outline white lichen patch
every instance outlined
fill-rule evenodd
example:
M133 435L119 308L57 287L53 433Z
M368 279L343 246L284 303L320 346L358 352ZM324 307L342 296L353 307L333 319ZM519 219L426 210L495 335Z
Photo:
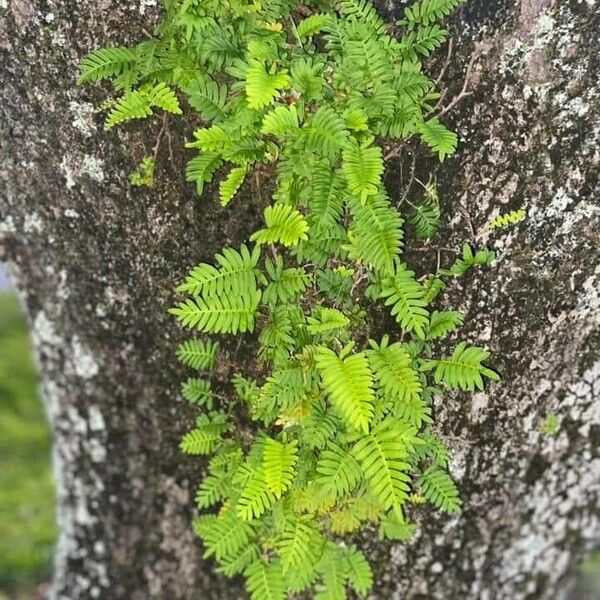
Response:
M72 156L66 154L61 161L60 168L64 176L65 176L67 189L72 189L76 184L76 177L79 171L75 164L76 164Z
M103 161L92 156L86 154L83 158L81 165L81 172L87 175L97 182L103 182L105 178L103 167L104 163Z
M3 236L7 234L13 234L17 231L15 222L12 215L7 215L0 220L0 236Z
M94 111L94 107L91 103L72 101L69 104L69 108L73 116L72 126L80 132L86 137L90 137L97 129L93 119Z
M39 214L35 212L33 212L25 215L23 223L23 229L25 233L29 234L36 233L40 233L43 228L43 222Z
M103 182L105 178L104 165L104 161L93 156L85 154L81 157L67 154L63 158L60 167L66 179L66 184L68 189L74 188L77 184L79 179L86 176L99 183Z
M32 335L36 346L52 346L57 347L61 345L63 341L62 337L57 333L53 323L48 318L44 311L39 311L33 320Z
M75 372L78 376L84 379L90 379L99 373L99 366L94 356L89 348L81 342L81 340L75 335L71 341L72 361Z
M157 0L140 0L139 9L140 14L145 15L148 8L155 8L157 5Z

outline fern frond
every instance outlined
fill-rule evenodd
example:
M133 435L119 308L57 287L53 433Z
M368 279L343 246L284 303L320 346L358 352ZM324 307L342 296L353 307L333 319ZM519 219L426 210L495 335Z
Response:
M241 469L245 482L241 491L241 494L236 506L236 512L244 520L249 521L260 516L269 510L277 500L276 495L269 489L264 469L260 466L253 468L246 466Z
M226 295L222 296L210 296L206 298L198 297L194 300L189 299L179 304L174 308L169 309L170 314L174 315L183 327L194 328L206 333L224 333L253 332L256 314L261 296L260 291L255 290L243 296Z
M201 370L211 371L214 367L219 348L219 344L210 340L193 339L185 341L178 346L177 353L177 357L181 363L194 369Z
M153 108L160 108L167 112L175 114L181 114L178 100L174 93L166 84L162 82L152 87L144 87L140 89L127 92L123 97L118 100L114 107L110 111L105 123L105 129L108 130L121 123L130 120L144 118L153 114Z
M214 256L217 266L205 263L201 263L192 269L186 278L185 282L177 287L175 291L189 294L195 296L200 295L221 296L232 293L240 295L246 292L252 292L256 287L256 281L257 267L261 252L259 246L254 247L251 253L246 245L242 244L239 251L232 248L226 248Z
M268 437L265 442L263 458L263 466L267 487L278 499L289 488L294 477L298 451L297 446L297 441L293 441L289 443L279 442Z
M324 389L328 394L334 406L338 409L350 426L365 432L369 432L369 427L374 411L374 404L373 381L366 357L363 353L354 354L345 358L338 357L336 353L326 347L319 347L315 356L316 363L321 375Z
M223 163L221 156L217 153L202 153L193 158L187 163L186 170L186 181L195 183L197 193L201 196L204 190L204 185L212 181L214 173Z
M353 218L352 224L349 232L351 243L348 248L350 258L363 260L381 273L389 275L393 273L395 264L403 246L403 221L398 212L381 192L363 204L356 200L352 199L349 204Z
M210 507L227 497L230 491L230 487L223 477L210 474L203 479L199 486L195 496L195 500L198 508L203 509Z
M402 40L402 45L407 47L409 54L413 59L417 59L417 54L427 57L435 50L441 46L446 40L448 36L448 31L436 24L428 26L419 26L414 30L409 32Z
M318 475L317 484L323 488L325 496L338 497L346 496L349 493L354 490L362 478L362 474L359 465L353 456L334 443L330 443L327 448L321 452L316 468Z
M407 269L406 265L402 264L396 270L395 275L384 280L380 297L385 299L385 306L392 306L391 313L404 330L415 333L417 337L424 339L429 320L429 314L425 307L424 290L414 277L414 272Z
M473 250L469 244L465 243L462 249L462 256L454 262L450 269L442 269L438 272L443 275L448 275L458 277L463 275L472 268L476 266L483 266L488 264L496 258L495 252L488 249L477 250L474 254Z
M363 553L354 546L350 546L347 550L346 555L346 559L348 567L347 571L350 584L356 591L359 595L366 595L371 589L373 585L373 576L371 568Z
M280 204L276 204L267 207L264 212L265 223L267 227L256 232L250 237L251 241L255 241L259 244L270 243L280 243L288 247L297 245L302 240L308 239L307 233L309 229L308 223L300 212L288 205Z
M423 360L421 368L426 371L433 370L436 383L444 382L448 387L465 391L484 390L484 376L494 381L500 380L499 374L482 364L491 354L482 348L468 346L466 342L460 342L456 347L451 357L439 360Z
M121 75L125 71L133 66L137 58L135 51L125 47L108 48L100 49L89 54L82 60L80 65L81 73L77 81L78 85L88 82L96 82Z
M493 219L486 227L488 230L501 229L505 228L509 226L520 222L526 218L527 214L524 209L520 209L501 215L500 215Z
M244 572L248 566L258 560L260 555L259 547L255 544L251 544L246 547L234 557L225 557L220 560L219 567L215 570L219 573L222 573L229 577L235 576Z
M189 378L182 384L181 388L182 396L191 404L202 406L206 405L209 409L212 408L212 391L209 381L197 378Z
M340 221L343 209L345 189L343 177L339 173L333 172L329 164L324 162L320 162L314 168L311 181L312 185L311 196L309 202L309 221L311 228L315 228L320 231L324 228L329 228L334 226Z
M292 80L292 89L299 94L301 102L310 102L322 98L322 91L325 84L325 80L323 76L324 64L316 60L304 58L300 58L292 62L290 73Z
M307 329L311 334L316 335L338 330L343 329L351 322L341 311L331 308L323 307L315 314L319 316L312 316L308 318L308 322Z
M348 148L343 153L343 163L342 168L347 181L349 191L364 204L370 196L374 196L379 192L381 181L381 176L384 169L382 152L380 148L371 146L368 139L360 145L353 140L349 144Z
M427 335L428 339L436 339L444 337L455 330L463 324L463 314L457 311L434 311L430 317L430 322Z
M225 119L225 109L228 93L228 87L224 84L220 84L211 80L197 79L190 85L186 89L189 104L196 110L206 119L212 121Z
M418 126L418 131L425 143L429 146L431 150L437 153L441 163L446 157L455 153L458 143L458 136L453 132L448 129L440 122L438 118L433 118L428 121L423 123Z
M278 255L274 262L268 259L265 266L270 282L263 292L263 302L273 305L280 303L285 303L291 301L307 289L311 281L311 279L303 268L292 268L284 269L282 257Z
M322 585L318 586L315 600L347 600L346 588L347 570L348 566L341 548L331 542L327 546L326 551L319 565L319 569L322 573L323 577Z
M405 9L405 18L409 25L429 25L447 16L461 4L465 3L468 0L422 0Z
M263 63L254 60L246 72L246 92L248 107L251 109L260 109L272 103L281 90L287 89L290 85L290 78L286 72L281 72L273 74L268 73Z
M320 557L322 539L318 531L313 527L299 519L287 526L282 537L277 545L277 549L280 555L284 576L295 570L314 572L314 568Z
M313 152L332 158L336 156L345 143L348 136L343 119L335 113L333 109L325 106L320 108L306 123L302 130L304 143L307 150Z
M298 36L302 39L309 38L322 31L329 22L330 22L331 16L323 13L316 13L304 19L298 23L297 28Z
M461 504L457 488L448 473L436 467L430 467L424 472L419 481L420 487L424 496L434 505L445 512L454 513L460 509Z
M341 14L353 20L356 20L369 29L372 35L384 35L387 31L387 27L381 18L370 0L341 0L339 3L339 9Z
M380 388L385 396L401 403L410 403L419 398L422 391L422 385L419 375L413 367L413 359L401 343L389 344L389 338L384 336L380 344L370 340L371 349L366 351L369 363Z
M267 564L261 560L257 560L248 566L244 573L246 580L246 586L252 600L285 600L286 595L285 590L285 582L281 561L277 560L271 562Z
M415 535L417 528L414 524L405 522L404 519L398 519L397 515L391 513L387 518L381 521L379 529L379 538L382 539L394 540L406 542L410 540Z
M369 482L370 488L379 500L384 509L393 508L398 511L408 497L410 478L406 472L411 468L407 461L409 448L413 443L416 432L416 428L387 419L374 428L371 432L362 437L353 448L353 454L360 464L364 474Z
M422 239L430 239L437 232L440 221L440 209L436 181L432 178L425 186L425 194L423 200L418 204L413 206L413 210L410 216L411 223L414 227L417 238Z
M180 446L181 451L186 454L199 455L203 455L210 454L220 442L222 434L229 429L225 413L217 413L211 417L208 415L201 415L198 420L196 428L185 435L182 439Z
M244 181L248 171L247 167L234 167L229 173L225 180L221 182L219 190L219 197L221 206L226 206L236 194Z
M299 122L297 110L294 106L286 107L280 106L265 115L262 122L261 133L268 135L274 135L280 137L295 135L299 129Z
M198 517L193 523L194 530L198 536L202 538L205 548L204 559L214 555L217 560L227 559L236 556L248 546L255 534L254 524L238 519L232 511L228 511L222 516L206 515Z

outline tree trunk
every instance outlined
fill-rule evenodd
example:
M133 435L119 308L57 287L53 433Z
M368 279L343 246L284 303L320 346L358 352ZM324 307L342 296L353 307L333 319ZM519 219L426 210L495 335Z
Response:
M197 460L181 456L176 444L193 419L177 394L181 373L172 351L182 336L165 310L174 303L173 287L192 264L209 258L225 244L242 242L258 221L259 210L249 193L224 210L214 201L214 189L200 199L184 181L184 136L192 131L192 121L167 124L162 133L155 189L131 189L126 175L144 155L151 153L163 124L159 119L106 134L92 108L105 96L96 89L75 87L78 60L93 48L142 39L156 18L155 0L1 0L0 46L2 53L0 258L8 264L29 317L42 378L43 396L53 433L60 533L56 556L54 591L57 598L196 598L209 599L243 597L240 585L221 578L201 558L201 549L190 528L194 488L202 474ZM436 169L449 222L442 235L441 248L488 244L501 254L495 266L450 288L447 301L467 313L469 339L488 345L505 380L484 393L447 395L436 407L436 425L453 450L452 472L460 486L465 510L453 519L426 511L419 536L407 545L391 545L366 535L361 545L375 562L376 587L371 598L490 599L558 598L566 589L574 567L600 540L600 383L598 359L598 204L598 56L599 19L593 0L471 0L454 19L455 45L445 72L446 106L458 99L444 117L461 135L460 153ZM523 206L529 212L525 222L491 235L484 228L490 218ZM398 195L410 165L400 156L392 165L389 186ZM559 416L558 433L545 436L539 424L549 413ZM382 9L394 17L405 3L389 0ZM417 169L425 179L432 162L419 158ZM409 261L414 265L426 255L414 248ZM467 72L467 95L459 96ZM441 249L443 263L453 257Z

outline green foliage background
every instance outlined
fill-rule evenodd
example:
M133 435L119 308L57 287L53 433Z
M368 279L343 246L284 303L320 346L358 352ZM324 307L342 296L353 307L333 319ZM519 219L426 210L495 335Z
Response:
M12 595L26 590L50 578L51 558L56 532L54 517L55 494L50 467L50 436L37 389L37 375L32 361L26 326L17 298L13 293L0 292L0 590Z

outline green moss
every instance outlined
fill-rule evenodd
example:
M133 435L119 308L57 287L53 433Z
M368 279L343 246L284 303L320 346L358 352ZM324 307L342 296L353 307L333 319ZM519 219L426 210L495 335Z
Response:
M0 589L26 588L49 578L52 551L56 533L54 518L54 488L50 467L50 436L37 391L37 375L32 361L26 326L16 297L9 293L0 293Z

